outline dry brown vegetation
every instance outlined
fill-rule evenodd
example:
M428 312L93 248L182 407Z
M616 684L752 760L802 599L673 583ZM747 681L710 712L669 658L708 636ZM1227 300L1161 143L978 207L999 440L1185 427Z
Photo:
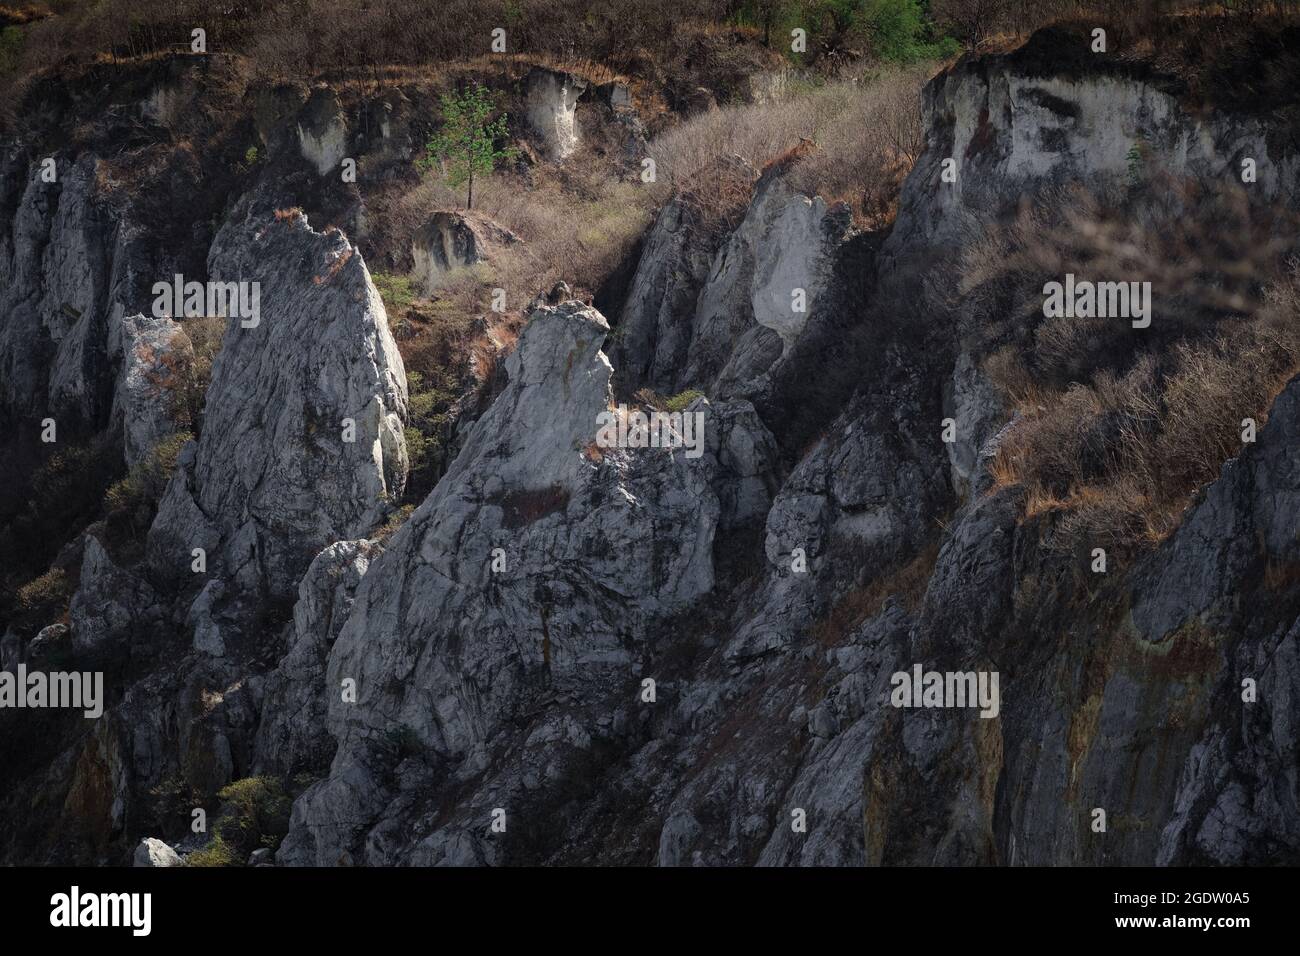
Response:
M538 167L533 185L525 186L513 176L503 172L476 183L475 210L524 240L501 249L489 267L482 270L482 310L487 307L491 287L506 288L512 308L522 306L522 301L562 280L593 293L631 250L650 221L654 205L663 192L642 185L639 180L625 181L611 176L607 166L580 155L563 167ZM410 239L434 211L461 208L464 197L431 172L413 188L394 189L372 201L376 213L373 245L388 251L398 268L409 267Z
M971 48L1002 46L1023 38L1041 27L1056 23L1089 20L1102 22L1125 29L1129 34L1151 33L1158 18L1170 15L1181 18L1192 16L1214 17L1229 16L1251 19L1278 17L1295 11L1294 0L1141 0L930 0L929 11L935 23Z
M724 107L694 117L657 138L650 146L660 180L731 206L744 201L729 188L735 157L757 171L802 148L804 154L791 173L791 185L831 201L847 201L860 222L877 226L891 219L900 185L924 146L920 107L921 89L938 67L934 64L875 69L850 79L797 89L778 101Z
M315 76L331 71L378 72L389 67L459 62L489 53L493 27L507 30L507 51L574 66L584 62L604 64L596 72L622 71L640 75L662 64L684 61L688 51L680 40L688 32L709 40L707 26L723 20L729 8L724 0L451 0L147 0L41 0L4 22L24 24L26 34L14 68L22 75L65 64L109 61L190 50L191 29L203 27L209 53L246 55L254 75L266 77Z
M1239 453L1246 418L1262 427L1275 395L1300 368L1300 266L1278 237L1295 236L1295 228L1279 222L1269 211L1250 207L1239 193L1194 196L1186 190L1172 203L1109 210L1075 193L1036 207L1012 225L970 248L963 264L962 301L970 316L989 318L985 334L1002 344L984 360L984 368L1017 418L1000 443L992 468L996 485L1025 484L1028 514L1057 513L1055 545L1067 549L1080 539L1155 543L1171 533L1195 490L1214 480L1224 462ZM1070 271L1082 278L1152 281L1152 327L1134 330L1126 319L1042 318L1043 284Z

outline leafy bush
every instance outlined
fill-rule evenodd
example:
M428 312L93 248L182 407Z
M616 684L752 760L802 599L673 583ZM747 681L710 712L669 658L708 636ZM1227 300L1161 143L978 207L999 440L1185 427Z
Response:
M703 397L703 392L696 389L688 389L673 396L666 399L663 406L664 410L671 413L676 412L681 412L694 401L699 398Z
M380 295L389 318L390 326L401 318L405 312L415 302L416 294L412 280L409 276L377 272L373 272L370 277Z
M863 17L873 50L882 61L907 64L926 59L940 59L955 55L959 48L955 40L948 38L932 41L928 39L932 29L924 15L919 0L868 0L863 9Z
M275 849L288 830L291 801L279 780L268 776L245 778L231 783L217 793L222 802L220 815L213 826L213 838L207 846L189 856L188 863L193 866L242 866L253 851L262 847Z
M431 490L441 472L445 447L445 437L459 389L454 375L448 366L431 365L424 373L414 370L408 373L408 423L404 431L410 465L410 496L418 500Z
M244 859L240 858L236 852L219 834L213 838L207 845L189 854L186 858L186 865L194 867L230 867L243 865Z

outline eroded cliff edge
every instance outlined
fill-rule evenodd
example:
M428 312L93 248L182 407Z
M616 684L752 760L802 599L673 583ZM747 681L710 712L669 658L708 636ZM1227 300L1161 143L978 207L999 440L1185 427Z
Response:
M203 796L253 774L300 782L279 864L622 862L681 864L1294 863L1300 839L1294 732L1300 671L1296 654L1297 384L1282 390L1258 433L1191 502L1175 530L1147 550L1110 547L1106 573L1090 572L1091 548L1056 548L1061 512L1030 506L1028 488L993 472L997 448L1018 419L986 374L988 356L1040 327L1012 296L981 312L943 280L978 236L1013 222L1025 199L1080 185L1098 197L1145 203L1161 188L1134 175L1134 160L1171 178L1240 182L1243 157L1259 169L1248 203L1293 206L1299 162L1288 135L1295 103L1204 102L1152 69L1053 66L1044 52L1082 39L1049 31L1015 54L965 59L930 83L925 100L926 150L905 184L897 221L884 233L854 227L846 211L793 187L784 166L749 172L754 194L741 220L723 235L700 227L688 198L673 199L653 223L617 317L572 300L536 306L482 415L467 417L456 455L434 489L392 535L377 535L403 482L407 383L375 287L357 249L341 232L316 232L268 174L220 211L220 226L181 246L133 245L129 213L108 215L90 188L96 156L69 157L57 194L24 186L31 158L11 155L3 191L16 212L4 239L6 411L17 418L58 406L89 430L129 428L120 340L128 316L149 311L140 281L170 255L200 257L212 278L261 279L271 289L258 328L226 327L199 438L182 450L158 515L136 553L92 527L61 559L77 570L68 637L82 661L105 660L121 691L91 732L56 727L58 747L20 764L5 805L5 851L11 859L122 860L144 836L178 837L189 818L156 795L177 780ZM643 387L702 392L681 411L704 416L702 449L600 448L597 416ZM891 707L891 676L913 668L1000 674L999 713ZM791 288L806 292L807 312L783 311ZM77 837L52 839L55 819L75 821ZM209 558L201 577L189 568L195 546ZM338 439L344 417L359 430L355 443ZM17 824L19 805L49 829ZM6 655L31 652L15 635Z

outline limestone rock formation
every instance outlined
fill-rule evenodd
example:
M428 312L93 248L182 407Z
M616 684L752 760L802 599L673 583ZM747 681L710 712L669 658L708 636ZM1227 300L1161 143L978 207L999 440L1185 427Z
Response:
M241 172L241 196L185 228L184 254L139 227L141 197L110 201L111 167L90 150L59 155L57 183L34 182L29 155L0 163L0 419L68 418L137 464L174 429L156 382L187 346L181 325L152 313L141 291L202 249L212 282L257 284L257 310L229 316L197 440L185 446L146 540L111 539L115 515L76 530L45 590L0 625L0 663L102 669L109 679L103 717L35 734L0 712L0 736L35 754L0 796L0 861L178 865L191 797L211 807L223 786L259 774L277 779L295 799L277 865L855 865L1268 864L1300 862L1300 624L1300 378L1277 395L1261 432L1194 494L1167 540L1109 548L1105 574L1060 545L1064 510L1037 502L989 459L1014 424L983 362L988 341L930 287L970 240L1067 181L1101 192L1132 188L1134 156L1201 179L1232 176L1244 150L1260 159L1257 202L1292 203L1300 165L1275 115L1189 105L1175 84L1119 61L1055 64L1050 31L1017 52L963 57L926 91L926 143L889 231L854 227L846 210L796 189L785 167L732 170L752 194L747 209L720 225L683 186L648 231L615 328L561 283L531 302L517 343L448 444L450 465L421 503L390 515L405 486L406 375L359 247L337 230L315 231L284 196L324 190L345 148L410 158L419 106L394 91L346 113L333 89L260 94L252 127L284 170ZM473 214L438 213L415 239L416 275L424 291L514 239ZM530 120L557 161L577 149L579 78L538 69L525 81ZM998 675L997 708L896 706L892 689L913 668ZM179 85L166 75L126 112L134 129L180 135ZM630 114L628 88L607 83L582 102L589 154L610 145L592 132L605 113ZM657 445L607 437L655 403L676 409ZM759 77L749 96L780 96L779 82ZM957 181L939 179L944 158L958 159ZM403 130L383 126L399 106Z
M409 859L427 862L491 859L496 851L482 843L469 806L463 805L415 847L390 843L401 820L429 811L427 796L387 794L378 768L397 745L416 748L454 780L467 781L487 769L506 729L541 707L536 734L555 734L581 750L591 744L562 709L547 709L547 701L581 692L587 698L632 692L631 681L645 652L647 621L687 609L713 586L712 545L721 509L711 484L719 465L710 453L690 458L681 448L603 449L596 444L598 416L610 405L610 367L600 349L609 328L601 314L573 302L535 312L508 361L509 385L475 427L447 475L360 581L352 610L330 654L326 687L356 681L357 704L330 696L329 728L340 744L328 779L300 798L279 860L292 863ZM705 406L700 411L709 430L717 412ZM527 785L511 771L507 788ZM412 765L411 787L425 771Z
M96 537L88 535L86 539L79 586L71 602L70 614L72 641L75 647L86 650L101 648L114 643L146 640L152 630L162 622L162 611L153 588L134 573L118 567Z
M41 167L12 163L4 172L10 182L21 177L24 183L21 200L9 228L0 229L0 313L7 317L0 331L0 405L15 414L40 418L48 415L67 424L92 422L103 412L105 377L101 345L110 307L109 291L113 278L114 229L95 193L95 158L87 156L75 164L55 163L55 182L46 182Z
M803 195L791 187L777 168L760 179L742 222L719 245L707 231L689 202L678 196L664 206L648 238L630 292L618 354L629 362L628 380L650 382L670 393L701 383L716 384L720 395L750 396L801 335L811 315L815 315L833 270L834 259L851 226L847 206L828 207L822 199Z
M136 849L133 860L133 865L137 867L173 867L185 865L182 859L174 849L164 842L154 838L145 838Z
M187 354L192 358L193 348L181 325L169 316L158 317L137 315L120 317L110 328L109 339L110 357L118 357L122 366L114 399L114 417L121 419L124 435L124 453L128 466L140 462L163 440L176 431L170 406L172 390L178 387L178 369Z
M265 692L266 703L256 742L258 769L289 775L305 770L318 771L327 768L333 747L324 729L327 711L325 672L329 653L353 605L356 588L381 550L373 541L341 541L327 547L315 558L300 583L294 613L288 653L268 677Z
M449 274L455 270L491 260L493 255L500 247L520 241L512 232L477 214L442 211L434 214L416 233L412 241L411 251L414 264L412 276L425 295L433 295Z
M544 150L548 158L558 161L566 159L577 150L580 134L576 116L578 100L588 85L586 80L574 74L538 67L530 71L525 80L528 121L541 138Z
M210 573L221 573L249 593L289 594L320 549L337 540L357 537L375 526L404 485L407 466L402 426L407 406L403 364L388 329L384 309L358 252L340 233L315 233L300 212L280 213L250 202L228 222L215 241L209 264L214 281L251 283L260 291L260 313L254 320L232 316L213 372L201 438L183 452L148 539L151 565L172 580L189 572L193 547L205 548Z
M697 208L685 197L674 196L661 208L645 240L620 320L619 337L611 352L617 373L629 387L650 386L670 395L677 392L693 336L693 320L696 301L707 278L717 243L708 230Z
M891 257L910 257L930 246L940 247L958 244L1000 213L1014 206L1021 196L1081 183L1098 195L1120 195L1136 173L1135 162L1165 177L1239 181L1243 156L1255 159L1259 178L1252 186L1265 200L1279 196L1300 172L1300 155L1272 134L1264 117L1194 109L1183 103L1171 83L1136 76L1118 60L1098 56L1089 71L1049 68L1063 46L1078 46L1079 36L1063 35L1063 27L1040 30L1023 46L1009 53L965 59L927 85L923 110L928 146L905 184L896 227L886 248ZM942 182L942 165L949 159L956 161L957 176L954 183Z
M347 123L333 92L326 87L315 91L304 108L297 126L299 150L303 158L312 165L320 176L325 176L337 167L346 155L348 146L348 132Z

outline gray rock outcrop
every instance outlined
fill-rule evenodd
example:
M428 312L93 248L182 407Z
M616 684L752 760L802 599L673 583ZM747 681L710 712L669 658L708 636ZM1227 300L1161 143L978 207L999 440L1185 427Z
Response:
M114 399L113 416L122 422L125 458L128 466L139 463L162 441L176 431L171 407L173 389L179 388L178 365L194 352L182 325L170 317L156 317L137 314L121 317L109 327L109 353L122 363Z
M412 241L413 277L425 295L433 295L451 272L483 262L489 262L501 247L520 241L513 233L475 213L436 212L416 233Z
M530 71L525 80L528 121L541 139L548 158L559 161L566 159L577 150L580 135L576 117L578 99L588 86L587 80L573 74L537 67Z
M316 171L320 176L325 176L337 167L346 155L348 146L348 129L346 119L333 92L326 88L316 90L304 108L297 124L297 137L300 154Z
M349 616L329 656L329 729L340 745L328 779L299 798L279 861L293 863L392 860L391 854L425 862L495 858L466 803L414 848L390 845L390 834L428 800L386 791L378 769L393 737L456 780L470 781L488 767L500 732L542 707L532 735L553 734L582 749L591 742L560 709L547 719L546 701L580 692L588 698L632 691L629 682L644 655L648 621L687 609L713 586L712 545L721 507L710 485L718 465L710 453L688 458L682 450L598 448L597 417L609 407L611 369L600 349L609 328L600 314L575 302L534 312L507 364L509 385L475 427L449 472L362 578ZM483 793L523 787L523 773L517 767ZM333 690L350 679L358 691L355 705ZM714 412L703 407L706 430Z
M184 861L176 851L166 843L154 838L145 838L136 849L133 859L133 866L151 868L184 866Z
M256 759L259 769L288 776L305 770L322 771L327 768L335 744L325 731L328 689L325 678L328 656L352 608L356 590L372 562L382 551L376 543L363 540L338 542L323 550L313 561L299 585L290 637L289 651L266 681L264 718L256 739Z
M192 548L205 548L209 568L251 593L291 594L313 556L333 541L358 537L375 526L404 486L407 464L402 428L406 409L406 377L380 301L358 252L340 233L315 233L300 212L273 214L269 208L243 209L219 233L209 260L213 280L256 283L261 293L257 322L232 317L211 378L201 439L184 449L149 536L150 562L159 574L175 579L189 570Z

